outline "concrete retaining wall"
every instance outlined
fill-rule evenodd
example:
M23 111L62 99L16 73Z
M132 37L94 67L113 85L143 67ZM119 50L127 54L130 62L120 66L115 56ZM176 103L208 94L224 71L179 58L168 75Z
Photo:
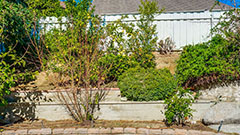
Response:
M11 121L10 118L14 118L21 117L27 119L44 119L52 121L58 120L71 119L71 117L62 103L58 101L56 97L57 91L50 91L48 92L22 92L12 93L11 97L13 102L6 107L2 107L0 112L4 112L9 117L9 121ZM119 90L111 90L108 94L104 101L100 103L100 111L96 112L96 116L100 119L109 120L133 120L137 121L150 120L164 120L164 109L165 105L164 105L163 101L149 102L141 102L121 101L120 92ZM201 120L209 108L214 105L214 102L204 100L206 101L198 101L193 104L192 108L196 110L193 114L193 120L196 121Z
M129 120L144 121L159 120L163 120L164 118L164 106L163 102L102 102L100 105L100 111L96 112L96 116L98 116L100 120L101 119L108 120ZM36 118L49 120L53 121L58 120L71 119L71 117L66 110L63 105L51 103L52 104L45 103L41 103L37 105L36 104L35 116ZM198 103L194 103L192 107L192 108L196 110L193 114L194 115L193 120L197 121L202 119L206 111L214 104L213 102L199 101Z
M230 102L240 102L240 81L238 82L236 82L231 84L215 87L209 89L203 90L200 91L201 94L200 99L205 100L218 100Z

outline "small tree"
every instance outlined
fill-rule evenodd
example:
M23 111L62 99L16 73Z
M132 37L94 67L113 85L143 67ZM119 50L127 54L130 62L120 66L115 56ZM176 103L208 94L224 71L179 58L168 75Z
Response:
M154 54L153 56L152 51L156 49L158 37L157 38L156 24L153 24L155 16L160 14L163 10L159 10L158 6L156 1L141 0L141 4L139 7L139 16L133 16L137 22L124 23L121 21L128 18L128 16L124 16L119 20L116 21L111 24L109 24L109 30L112 36L110 37L114 40L112 40L109 45L109 50L116 54L117 50L128 55L131 55L131 59L132 59L138 62L141 67L147 68L151 67L155 67L154 58Z

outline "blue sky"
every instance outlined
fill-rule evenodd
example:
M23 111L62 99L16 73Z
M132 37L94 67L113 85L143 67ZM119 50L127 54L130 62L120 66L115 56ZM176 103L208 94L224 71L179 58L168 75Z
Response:
M223 3L234 7L234 0L218 0L218 1ZM236 6L237 7L239 8L240 6L240 0L235 0Z
M80 2L82 0L75 0L76 2ZM59 0L62 1L66 1L64 0Z
M218 0L218 1L223 3L234 7L234 0ZM235 0L236 4L236 7L240 7L240 0ZM80 2L82 0L75 0L76 2ZM66 1L64 0L59 0L62 1Z

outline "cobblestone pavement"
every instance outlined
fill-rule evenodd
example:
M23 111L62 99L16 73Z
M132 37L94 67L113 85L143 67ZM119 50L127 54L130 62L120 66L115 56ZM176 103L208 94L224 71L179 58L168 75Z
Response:
M55 134L61 135L66 134L66 135L70 134L79 135L106 135L110 134L123 135L225 135L222 133L217 133L206 131L189 130L183 129L156 129L138 128L139 129L133 128L124 128L121 127L117 128L64 128L58 128L54 129L46 128L38 129L12 130L8 130L4 131L1 133L0 134L5 135L17 135L32 134L36 134L40 135L42 134L46 135Z

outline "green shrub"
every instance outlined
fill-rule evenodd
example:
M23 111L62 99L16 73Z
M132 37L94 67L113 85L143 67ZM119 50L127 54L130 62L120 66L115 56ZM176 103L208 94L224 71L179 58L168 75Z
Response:
M119 76L120 76L130 68L135 68L133 67L139 66L145 68L154 68L156 64L154 60L155 57L154 56L151 52L149 53L141 53L141 52L137 54L139 55L133 54L129 56L122 54L115 55L111 53L104 56L100 59L101 64L103 64L107 67L110 67L109 71L106 78L105 82L109 82L118 80Z
M130 59L130 57L122 54L116 55L112 54L108 54L108 55L103 56L101 60L101 61L105 66L110 67L110 70L107 75L106 81L108 82L112 81L117 80L120 75L121 75L130 68L135 67L138 63L135 61Z
M164 114L166 119L166 121L165 121L167 125L178 124L185 124L185 121L192 117L192 115L193 109L190 108L193 102L194 102L194 98L192 96L190 91L189 90L185 90L182 88L178 88L178 90L174 95L169 98L166 98L164 103L166 104L165 108L166 110Z
M186 88L197 89L202 88L209 87L216 84L223 83L237 79L237 75L239 72L239 64L234 63L231 59L232 58L232 54L235 50L229 48L229 42L225 39L219 35L217 35L214 37L208 42L203 43L195 45L189 45L185 47L184 48L182 53L178 62L176 75L177 77L178 83Z
M139 101L152 101L161 100L166 98L173 94L176 87L177 87L177 83L172 75L169 70L165 69L158 70L156 69L148 68L150 69L146 69L139 67L135 67L137 68L132 68L127 71L120 76L118 81L118 85L121 91L121 95L126 97L128 100Z
M7 103L6 99L4 99L5 95L11 94L10 93L10 88L15 86L18 83L22 81L24 82L24 79L29 76L31 76L27 74L29 73L19 73L19 69L18 71L15 67L20 66L24 67L25 63L25 61L18 57L17 56L15 51L11 49L9 50L12 50L4 53L0 53L0 106L4 105L8 104ZM14 63L9 63L8 59L12 59L10 60Z
M15 85L14 78L14 72L16 72L12 69L10 69L10 65L6 64L8 65L0 66L0 106L8 104L7 103L7 102L4 98L4 96L10 94L10 90L9 89L13 86ZM1 63L2 65L2 62Z

